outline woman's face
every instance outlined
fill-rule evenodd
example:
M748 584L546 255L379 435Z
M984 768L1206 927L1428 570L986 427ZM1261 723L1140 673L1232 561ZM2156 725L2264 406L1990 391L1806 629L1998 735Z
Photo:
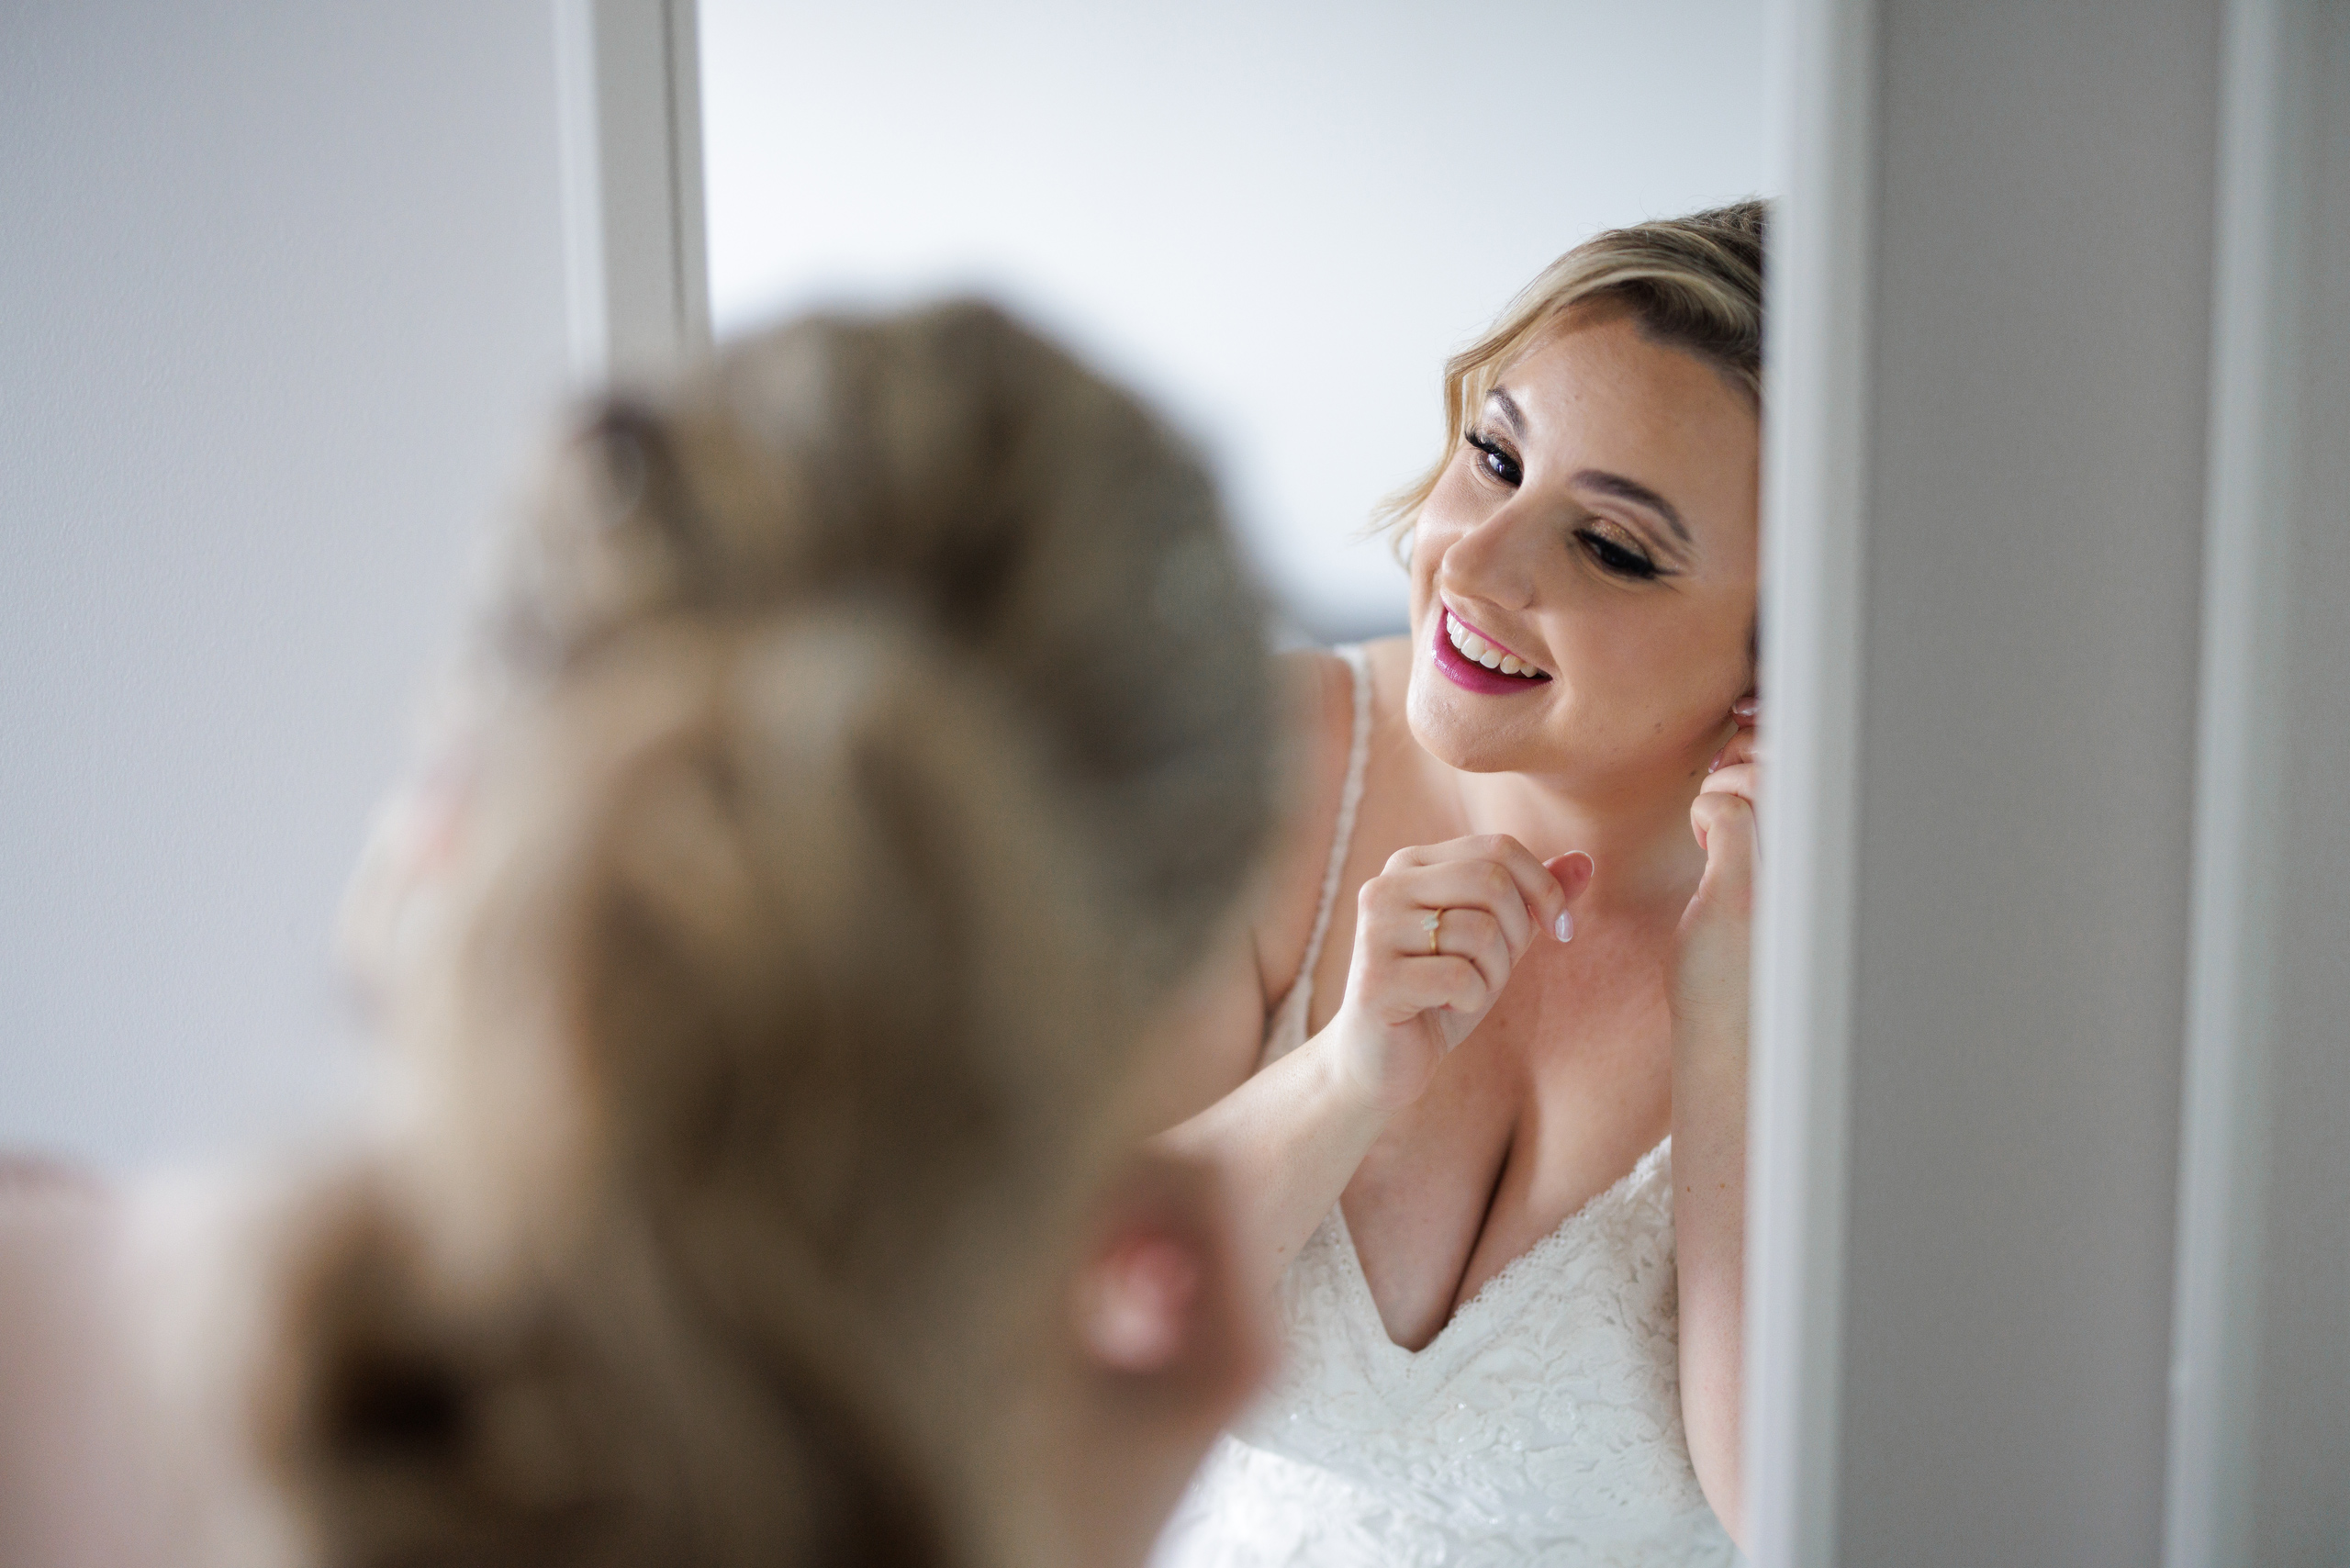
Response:
M1705 361L1645 338L1630 315L1606 308L1578 309L1504 373L1419 514L1410 564L1415 654L1407 707L1414 734L1435 756L1468 771L1538 774L1585 797L1646 794L1696 776L1730 732L1729 706L1751 689L1757 576L1758 418L1743 395ZM1482 660L1505 655L1500 670Z

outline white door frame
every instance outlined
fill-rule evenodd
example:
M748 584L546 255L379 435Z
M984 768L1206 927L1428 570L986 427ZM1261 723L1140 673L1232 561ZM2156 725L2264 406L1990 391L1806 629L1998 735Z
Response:
M554 0L565 195L564 208L574 375L585 386L646 372L707 351L710 343L696 0Z
M2310 81L2315 0L2231 0L2225 43L2216 242L2193 930L2188 984L2164 1568L2232 1568L2250 1561L2271 1111L2270 1070L2286 833L2286 748L2295 477L2301 425L2300 342L2314 82Z
M1801 0L1779 7L1772 62L1779 201L1771 236L1763 644L1773 780L1762 825L1753 1020L1744 1439L1749 1550L1759 1563L1823 1563L1832 1560L1841 1327L1855 861L1872 207L1875 7L1874 0Z
M1751 1557L1772 1566L1835 1562L1848 1219L1859 694L1873 245L1878 0L1780 0L1771 69L1782 198L1773 238L1764 641L1773 768L1758 921L1751 1158L1746 1479ZM2285 756L2298 439L2306 422L2298 352L2318 95L2340 88L2312 79L2318 0L2225 0L2220 92L2197 747L2163 1541L2165 1568L2232 1568L2250 1562L2271 1100L2269 1065L2287 817Z

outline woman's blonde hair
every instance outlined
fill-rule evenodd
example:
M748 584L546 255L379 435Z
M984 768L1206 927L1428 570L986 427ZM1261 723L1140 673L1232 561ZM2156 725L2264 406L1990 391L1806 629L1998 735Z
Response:
M1270 767L1263 621L1200 464L1134 401L988 307L960 304L893 319L809 319L744 343L666 392L599 403L558 452L543 499L508 540L465 680L474 778L437 913L385 963L385 1026L412 1085L407 1123L380 1150L327 1178L277 1232L274 1327L250 1403L261 1459L291 1508L306 1561L336 1565L926 1563L956 1560L957 1528L927 1470L925 1427L981 1418L950 1406L909 1410L899 1368L953 1361L954 1313L985 1314L1005 1271L1052 1256L1084 1175L1110 1158L1097 1114L1128 1076L1128 1045L1236 904L1270 824Z
M1752 199L1685 216L1601 232L1561 256L1522 290L1486 335L1447 361L1443 387L1446 434L1438 457L1419 478L1381 503L1372 526L1389 533L1399 554L1406 549L1411 528L1502 375L1576 307L1604 301L1628 312L1650 340L1691 353L1713 366L1760 410L1762 397L1765 202Z

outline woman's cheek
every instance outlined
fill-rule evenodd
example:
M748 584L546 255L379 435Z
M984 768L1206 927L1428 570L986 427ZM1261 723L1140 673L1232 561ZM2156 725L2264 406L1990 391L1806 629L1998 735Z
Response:
M1574 727L1589 738L1609 737L1627 751L1646 751L1662 745L1676 752L1702 741L1729 704L1714 702L1715 673L1687 655L1692 639L1647 636L1648 628L1602 622L1580 626L1564 656L1572 696L1569 710Z

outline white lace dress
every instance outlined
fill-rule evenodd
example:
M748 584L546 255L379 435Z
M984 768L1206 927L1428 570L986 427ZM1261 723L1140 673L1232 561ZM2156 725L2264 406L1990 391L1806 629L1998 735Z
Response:
M1735 1551L1703 1498L1686 1450L1678 1402L1676 1292L1669 1139L1644 1156L1629 1173L1490 1280L1421 1351L1395 1346L1382 1325L1341 1211L1336 1204L1290 1265L1280 1293L1283 1362L1269 1392L1212 1453L1161 1537L1152 1568L1371 1568L1537 1563L1627 1568L1732 1562ZM1341 649L1355 672L1354 737L1321 903L1302 969L1268 1030L1267 1061L1304 1043L1318 958L1360 802L1369 726L1369 684L1359 649Z

